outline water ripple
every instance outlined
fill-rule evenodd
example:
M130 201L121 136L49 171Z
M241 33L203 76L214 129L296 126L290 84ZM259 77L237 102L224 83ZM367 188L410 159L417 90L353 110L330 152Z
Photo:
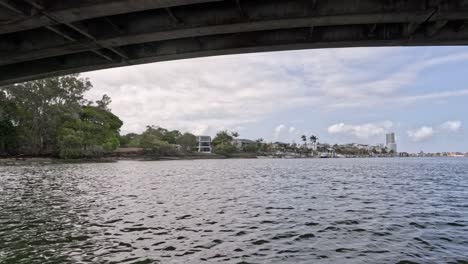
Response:
M149 162L122 162L107 164L32 164L0 167L0 263L219 263L468 263L468 204L468 159L352 159L318 160L220 160Z

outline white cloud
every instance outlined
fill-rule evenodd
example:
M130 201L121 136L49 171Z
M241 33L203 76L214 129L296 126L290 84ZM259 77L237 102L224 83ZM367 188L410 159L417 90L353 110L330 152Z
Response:
M113 100L111 108L124 122L123 132L140 132L148 125L158 125L172 129L188 130L195 133L212 134L219 129L233 129L240 126L244 127L263 120L269 116L298 107L312 108L318 112L350 107L359 108L376 105L385 106L387 102L403 103L468 95L468 89L435 94L420 94L409 96L400 94L404 87L415 81L421 72L429 67L468 59L468 53L455 53L444 56L429 58L419 55L413 55L410 48L405 49L389 48L349 48L251 54L213 57L165 62L91 72L84 75L90 78L96 88L87 93L87 98L95 100L100 99L103 93L107 93ZM373 132L360 131L360 137L365 137ZM391 58L385 64L381 63L382 57Z
M428 140L432 138L434 134L434 129L431 127L423 126L423 127L416 129L407 131L407 133L410 139L416 142L419 142Z
M332 125L328 127L328 133L333 134L339 134L348 135L362 139L366 139L377 136L381 136L385 134L394 124L390 121L382 121L384 122L370 123L363 124L357 125L349 125L344 123L340 123Z
M275 126L274 133L274 138L277 139L279 138L282 132L286 127L284 124L282 124L278 125L276 128Z
M392 101L398 102L409 103L413 103L418 101L431 100L437 100L460 96L467 96L468 94L468 89L461 89L463 90L449 91L445 91L433 93L421 94L423 95L404 96L396 98Z
M450 132L457 132L461 129L462 123L461 121L447 121L441 125L441 128Z
M291 134L295 132L296 130L296 128L294 127L290 127L289 130L290 135Z
M314 95L309 95L298 77L291 75L280 68L265 62L258 58L269 57L265 54L230 56L205 58L167 62L98 71L84 74L90 77L95 87L86 96L94 100L100 98L103 93L107 93L113 100L111 108L124 122L123 132L140 132L147 126L152 124L170 128L211 133L223 128L230 129L259 121L269 114L282 111L296 106L311 105L315 104L319 99Z

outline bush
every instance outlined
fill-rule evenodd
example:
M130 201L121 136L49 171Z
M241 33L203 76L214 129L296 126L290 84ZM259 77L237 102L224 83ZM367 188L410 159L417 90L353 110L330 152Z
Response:
M71 134L64 135L60 140L59 143L59 156L60 158L69 159L73 159L80 158L84 155L83 154L81 150L82 142L82 138L71 130L67 130L67 132Z
M214 147L214 150L215 154L216 154L228 157L233 153L236 151L236 147L230 144L225 144L221 143Z
M256 144L250 144L244 147L244 152L253 153L254 153L258 152L259 148Z
M164 141L154 138L151 139L147 137L145 137L141 142L141 143L140 147L144 148L146 152L152 155L157 156L171 156L176 155L176 150L174 145L168 143L168 142Z

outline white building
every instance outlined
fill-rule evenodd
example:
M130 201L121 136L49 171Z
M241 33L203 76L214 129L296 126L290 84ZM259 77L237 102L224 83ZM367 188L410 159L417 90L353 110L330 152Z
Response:
M370 146L365 144L362 144L354 143L353 146L354 147L359 149L368 150L370 149Z
M197 144L195 148L196 151L202 153L212 153L211 137L209 136L196 136Z
M319 143L315 142L315 143L310 142L312 143L306 143L306 148L310 150L317 151L317 144Z
M388 133L390 134L386 134L386 147L388 150L389 151L394 151L392 152L397 153L397 146L395 138L395 133Z

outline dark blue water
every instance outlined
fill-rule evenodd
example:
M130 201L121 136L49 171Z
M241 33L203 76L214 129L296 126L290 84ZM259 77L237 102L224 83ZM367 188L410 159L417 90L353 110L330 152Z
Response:
M0 166L0 263L400 263L467 263L468 259L468 159L324 159L282 160L216 160L149 162L123 162L104 164L63 164L8 166Z

